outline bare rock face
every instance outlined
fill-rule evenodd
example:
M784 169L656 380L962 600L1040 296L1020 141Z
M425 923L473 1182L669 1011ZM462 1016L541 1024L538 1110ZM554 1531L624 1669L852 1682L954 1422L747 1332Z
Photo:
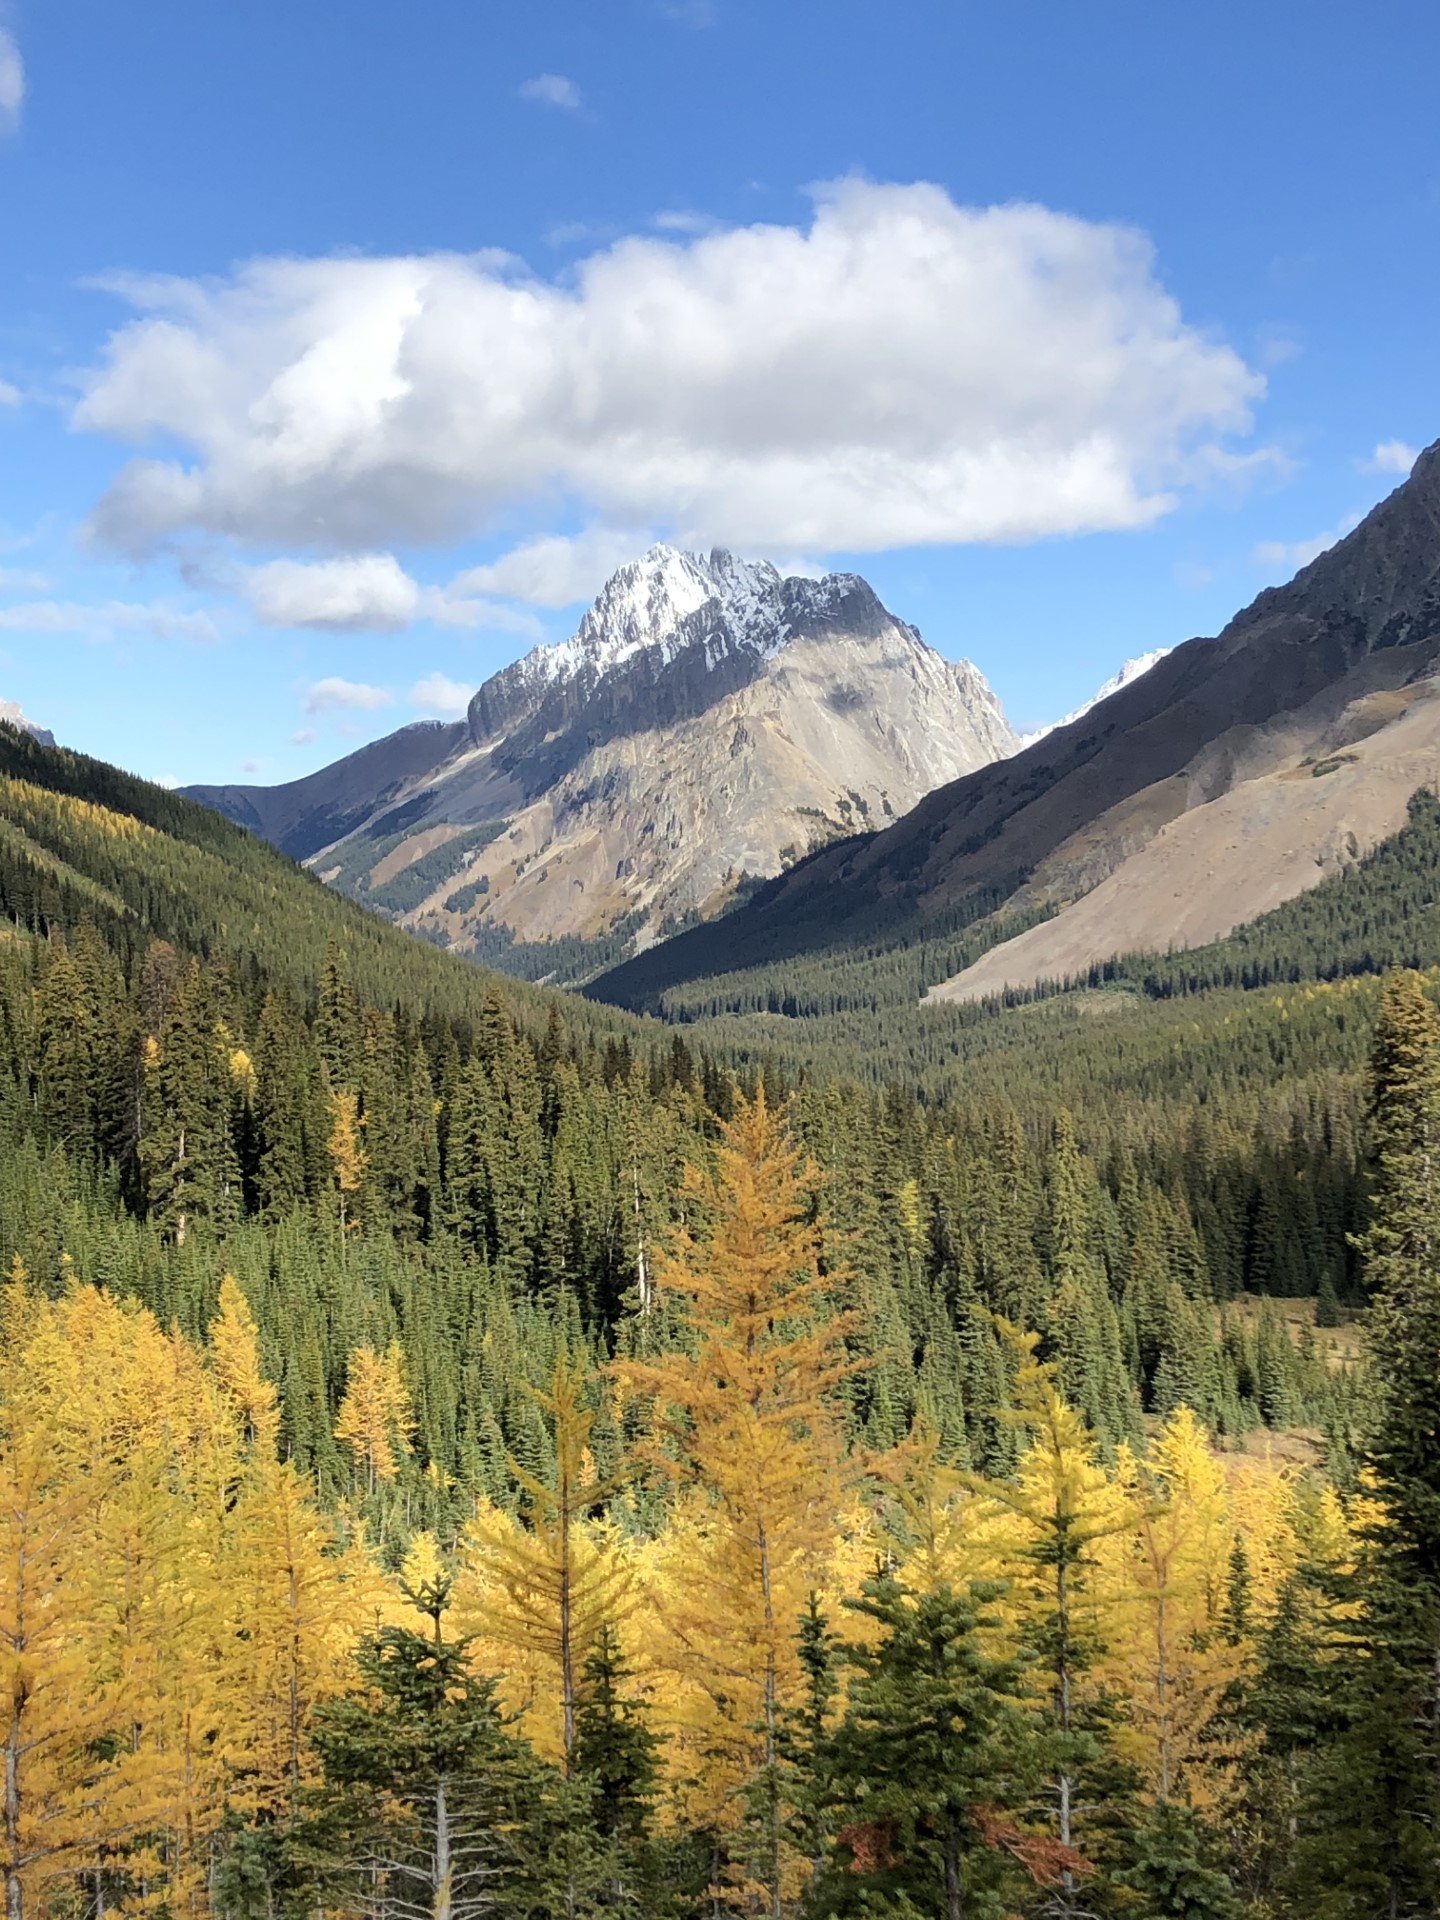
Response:
M591 940L621 928L642 948L677 923L718 913L747 880L771 877L818 846L897 821L928 791L1014 751L1016 742L988 685L972 666L947 662L887 610L858 575L794 578L719 550L705 556L659 546L617 572L567 642L535 650L485 683L456 727L410 728L286 789L192 789L191 793L312 864L323 877L462 951L502 928L523 942L568 935Z

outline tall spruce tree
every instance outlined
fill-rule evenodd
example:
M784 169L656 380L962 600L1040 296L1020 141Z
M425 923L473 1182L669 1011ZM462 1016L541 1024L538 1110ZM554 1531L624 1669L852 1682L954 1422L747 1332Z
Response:
M315 1796L311 1844L341 1905L357 1905L380 1920L481 1920L482 1916L534 1910L546 1872L533 1843L543 1824L543 1773L525 1743L506 1727L495 1704L495 1682L472 1671L466 1643L448 1640L443 1632L444 1590L431 1594L432 1632L387 1626L358 1649L360 1687L317 1711L313 1737L326 1773L324 1788Z
M996 1809L1027 1798L1042 1759L1042 1747L1020 1704L1022 1665L987 1652L987 1639L998 1623L991 1607L1000 1589L975 1583L962 1595L945 1586L919 1596L890 1574L876 1574L849 1604L875 1635L846 1649L852 1672L845 1713L825 1756L836 1848L810 1890L806 1911L815 1915L934 1915L939 1920L999 1920L1026 1879L1015 1861L1027 1851L1026 1837L997 1818Z
M1316 1911L1357 1918L1373 1910L1393 1917L1431 1915L1440 1903L1440 1455L1435 1409L1440 1369L1440 1020L1417 974L1396 973L1384 985L1371 1056L1373 1149L1372 1218L1359 1247L1371 1297L1370 1346L1377 1406L1367 1465L1379 1509L1345 1611L1352 1616L1340 1648L1344 1733L1318 1777L1299 1874Z

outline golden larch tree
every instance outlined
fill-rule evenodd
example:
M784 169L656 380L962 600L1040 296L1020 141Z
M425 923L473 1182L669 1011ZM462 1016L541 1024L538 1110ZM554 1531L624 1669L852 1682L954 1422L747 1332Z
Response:
M667 1646L662 1656L689 1697L688 1747L714 1756L704 1816L722 1830L741 1826L758 1783L766 1809L751 1885L778 1914L788 1867L778 1797L777 1738L785 1708L798 1700L801 1680L795 1631L809 1594L824 1583L847 1479L834 1389L856 1368L844 1347L849 1321L832 1308L834 1277L821 1275L818 1232L812 1222L808 1170L762 1090L723 1126L712 1172L688 1168L684 1185L689 1227L657 1267L657 1290L682 1321L682 1346L674 1352L616 1363L615 1373L630 1394L653 1404L656 1439L649 1458L682 1485L680 1506L657 1598Z
M331 1130L327 1144L338 1199L340 1232L344 1237L355 1224L355 1201L362 1188L366 1164L361 1134L363 1122L360 1117L358 1095L352 1090L341 1088L330 1093L328 1099Z
M508 1467L523 1496L524 1524L489 1502L481 1502L463 1540L463 1575L456 1597L462 1618L469 1616L484 1643L535 1657L560 1707L560 1748L567 1770L575 1736L577 1679L603 1625L617 1626L630 1604L631 1579L628 1560L610 1528L587 1523L618 1488L597 1478L589 1444L595 1416L585 1403L586 1370L564 1354L555 1361L546 1392L525 1388L552 1425L555 1459L554 1484L541 1480L508 1455Z
M1128 1703L1119 1744L1140 1769L1154 1799L1212 1806L1224 1797L1238 1752L1235 1741L1218 1736L1215 1725L1227 1695L1244 1672L1245 1652L1220 1631L1225 1574L1234 1537L1225 1475L1191 1409L1180 1407L1153 1443L1143 1467L1121 1456L1120 1477L1132 1489L1137 1518L1121 1558L1123 1626L1113 1649L1115 1686Z
M394 1340L382 1355L366 1345L355 1349L349 1357L346 1390L339 1407L334 1431L336 1440L347 1446L364 1469L367 1492L373 1494L379 1485L396 1480L400 1454L414 1428L413 1410L405 1377L404 1354Z
M1037 1359L1038 1335L1020 1332L1002 1320L998 1323L1018 1362L1009 1418L1028 1433L1029 1443L1014 1480L971 1480L976 1491L1009 1513L1018 1528L1015 1544L1016 1605L1044 1664L1053 1724L1062 1741L1062 1758L1052 1783L1055 1836L1066 1856L1077 1847L1077 1780L1065 1755L1082 1724L1086 1693L1095 1690L1091 1671L1111 1632L1112 1620L1096 1581L1098 1545L1135 1525L1138 1511L1095 1458L1093 1437L1060 1391L1054 1367ZM1062 1870L1053 1910L1066 1917L1077 1912L1075 1875L1068 1865Z

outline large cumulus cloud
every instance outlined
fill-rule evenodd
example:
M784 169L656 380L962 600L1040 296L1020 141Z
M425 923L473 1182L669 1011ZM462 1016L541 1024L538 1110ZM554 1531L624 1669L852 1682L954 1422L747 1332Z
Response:
M758 225L678 239L631 237L586 258L563 285L543 281L500 255L254 261L222 281L116 282L136 311L87 378L75 424L138 444L95 512L100 536L134 550L194 529L259 546L355 552L475 536L521 508L564 510L602 526L662 528L679 538L763 550L875 550L910 544L1016 540L1146 524L1248 424L1262 382L1232 350L1189 325L1159 280L1144 236L1030 205L967 209L933 185L886 186L850 179L819 191L807 226Z

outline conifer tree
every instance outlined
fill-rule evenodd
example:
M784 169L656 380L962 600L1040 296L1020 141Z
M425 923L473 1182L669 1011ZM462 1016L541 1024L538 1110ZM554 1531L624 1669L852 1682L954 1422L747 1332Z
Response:
M895 1576L879 1574L866 1581L861 1597L847 1603L878 1635L845 1650L853 1674L828 1761L835 1856L807 1899L807 1911L818 1915L933 1914L940 1920L973 1920L1005 1911L1000 1895L1025 1881L1015 1862L1028 1851L1027 1837L996 1812L1026 1798L1040 1753L1020 1704L1022 1669L1013 1659L997 1658L985 1650L986 1637L999 1623L989 1606L997 1589L974 1585L963 1595L943 1586L926 1595L912 1595ZM1052 1879L1062 1863L1074 1874L1085 1869L1078 1855L1049 1850L1041 1877ZM1031 1839L1032 1859L1047 1854L1043 1844Z
M1081 1892L1068 1857L1082 1840L1079 1787L1102 1763L1106 1718L1095 1687L1086 1684L1107 1645L1096 1608L1085 1604L1096 1567L1096 1544L1126 1531L1136 1518L1134 1506L1109 1480L1096 1461L1084 1425L1060 1393L1052 1367L1037 1360L1038 1337L1004 1329L1018 1356L1013 1420L1029 1433L1029 1446L1013 1481L971 1481L974 1489L1008 1510L1021 1524L1025 1579L1021 1592L1027 1636L1047 1681L1054 1767L1050 1788L1055 1838L1061 1851L1052 1910L1065 1920L1082 1912Z
M582 1792L585 1815L595 1850L603 1911L645 1920L672 1910L687 1890L685 1882L693 1877L693 1863L684 1859L683 1841L664 1843L657 1832L657 1810L661 1789L661 1744L633 1690L633 1678L613 1628L602 1624L584 1661L576 1712L576 1738L570 1753L573 1780Z
M347 957L339 943L332 939L327 943L321 968L314 1036L330 1092L357 1088L360 1071L360 1015Z
M547 1393L526 1387L527 1398L552 1421L554 1473L543 1478L510 1455L508 1464L524 1505L523 1525L498 1510L481 1508L465 1539L480 1586L475 1604L487 1640L539 1656L548 1668L547 1683L559 1697L561 1750L567 1775L577 1734L576 1710L581 1670L602 1631L613 1630L626 1613L631 1576L624 1556L614 1541L586 1529L585 1523L618 1489L596 1478L589 1444L595 1416L584 1404L585 1373L571 1357L561 1354L552 1369Z
M349 1356L346 1389L337 1414L334 1432L336 1440L348 1447L365 1471L365 1491L373 1496L380 1485L394 1481L415 1422L405 1375L405 1360L398 1343L393 1341L383 1354L363 1345Z
M181 1247L197 1220L225 1230L240 1210L240 1181L232 1128L232 1050L220 1019L214 984L196 961L192 963L175 992L160 1036L150 1035L145 1042L140 1163L145 1176L151 1215L160 1231Z
M685 1311L685 1347L650 1360L624 1359L615 1368L625 1388L653 1403L665 1424L654 1462L692 1489L691 1515L700 1564L679 1569L665 1602L672 1661L703 1700L704 1737L729 1754L735 1771L728 1796L713 1807L716 1820L735 1819L738 1793L754 1804L757 1779L764 1804L753 1841L753 1875L769 1912L780 1914L787 1871L784 1811L779 1800L779 1736L783 1710L796 1699L802 1681L791 1628L830 1550L844 1471L834 1390L854 1369L842 1345L848 1324L832 1312L801 1178L801 1158L762 1090L723 1126L712 1176L691 1170L686 1186L694 1220L658 1273L659 1292Z
M1435 1382L1440 1376L1440 1021L1417 975L1390 975L1382 994L1371 1059L1374 1168L1371 1224L1359 1247L1372 1296L1371 1351L1379 1403L1368 1463L1379 1508L1360 1569L1359 1616L1344 1663L1346 1729L1334 1761L1354 1785L1338 1800L1315 1802L1324 1838L1309 1850L1309 1883L1328 1882L1327 1903L1337 1915L1360 1911L1366 1899L1382 1900L1394 1915L1431 1912L1440 1892L1440 1700L1440 1439L1434 1418Z
M357 1203L366 1172L367 1156L361 1142L361 1122L357 1093L343 1088L331 1093L329 1100L330 1131L327 1146L331 1163L333 1184L337 1195L339 1228L342 1238L355 1227Z
M360 1684L357 1690L327 1703L316 1713L314 1735L326 1778L310 1820L343 1901L363 1906L382 1920L475 1920L509 1910L525 1911L527 1891L544 1872L525 1845L534 1832L542 1789L540 1775L525 1746L502 1722L494 1701L494 1682L471 1671L465 1644L444 1637L442 1596L428 1633L388 1626L362 1644L358 1657Z

